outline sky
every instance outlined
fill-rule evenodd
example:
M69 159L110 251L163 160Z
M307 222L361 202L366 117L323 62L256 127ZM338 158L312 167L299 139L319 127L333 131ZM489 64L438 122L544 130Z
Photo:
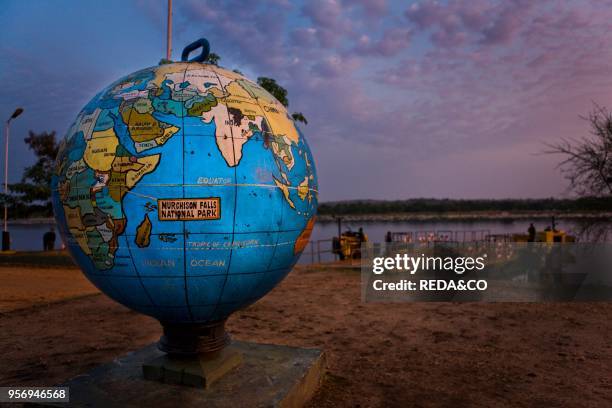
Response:
M588 135L588 124L581 118L597 104L612 108L612 2L504 0L438 1L336 0L290 1L286 0L234 1L174 0L173 60L179 60L183 46L202 36L210 41L212 51L222 56L220 66L240 70L253 80L259 76L273 77L289 91L290 110L304 113L309 125L302 127L316 160L321 201L356 199L397 199L421 197L484 198L568 197L567 184L555 164L562 158L544 154L546 143ZM55 130L60 138L89 99L111 82L141 68L156 65L165 54L166 1L23 1L2 0L0 46L0 118L5 121L18 105L26 110L11 126L10 181L16 181L34 158L21 140L29 133Z

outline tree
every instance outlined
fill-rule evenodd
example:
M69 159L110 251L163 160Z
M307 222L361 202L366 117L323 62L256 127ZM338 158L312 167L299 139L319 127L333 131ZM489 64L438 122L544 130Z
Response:
M295 112L292 114L292 118L297 122L301 122L305 124L305 125L309 124L307 120L301 112Z
M257 77L257 83L263 88L267 91L279 101L283 106L288 107L289 103L287 96L287 90L278 84L275 79L266 77Z
M286 107L290 106L289 105L288 94L287 90L278 84L275 79L266 77L257 77L257 83L263 88L267 91L273 96L282 104ZM307 126L308 121L301 112L295 112L291 115L294 121L298 121L303 123Z
M217 66L218 66L219 62L221 58L218 54L211 52L210 52L204 62L207 63Z
M578 138L564 139L555 144L548 144L549 149L546 153L563 155L563 159L558 166L569 182L569 188L581 197L596 197L600 199L612 197L612 113L603 107L596 104L587 116L580 117L589 123L590 130L589 135ZM579 222L575 232L580 240L584 239L589 242L606 242L612 234L612 229L609 223L586 219Z
M56 156L60 145L56 142L55 131L36 134L30 130L29 135L24 141L34 153L37 158L35 164L26 168L22 177L21 182L8 185L12 196L4 198L11 202L13 209L17 211L17 215L23 215L24 209L27 216L37 212L41 215L48 216L52 216L51 193L51 189L50 185Z
M612 196L612 112L596 104L592 111L586 116L580 116L589 123L590 135L578 138L564 139L555 144L547 144L549 150L545 153L558 154L565 156L558 166L569 182L569 188L581 196Z

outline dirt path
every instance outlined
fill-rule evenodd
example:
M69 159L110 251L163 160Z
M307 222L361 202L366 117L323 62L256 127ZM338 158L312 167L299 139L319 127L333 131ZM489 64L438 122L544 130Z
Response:
M451 406L455 407L532 406L586 407L607 406L612 398L612 304L364 304L360 303L359 274L339 270L318 272L298 269L270 294L252 307L233 316L228 326L234 337L244 340L324 348L328 354L329 374L322 388L311 403L313 407ZM51 385L156 340L161 332L155 320L134 313L100 295L56 304L0 314L0 385Z
M83 275L79 269L73 268L54 269L50 268L24 267L14 266L16 267L0 267L0 313L31 306L35 304L45 304L80 296L97 293L98 291Z

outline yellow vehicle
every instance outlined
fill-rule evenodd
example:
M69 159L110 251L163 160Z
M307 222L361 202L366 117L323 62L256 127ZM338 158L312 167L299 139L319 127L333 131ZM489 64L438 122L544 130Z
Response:
M536 233L534 242L557 243L575 242L575 236L569 235L564 231L560 230L554 230L550 229ZM526 234L513 234L511 239L515 242L528 242L530 237Z
M338 255L340 260L351 259L361 259L361 244L368 241L367 235L361 230L357 232L348 231L341 233L339 237L334 237L332 244L332 252L337 255Z
M556 243L560 243L575 242L575 236L569 235L564 231L556 229L555 217L553 215L552 219L552 224L543 231L535 233L535 237L533 242ZM511 239L515 242L529 242L529 234L514 234Z

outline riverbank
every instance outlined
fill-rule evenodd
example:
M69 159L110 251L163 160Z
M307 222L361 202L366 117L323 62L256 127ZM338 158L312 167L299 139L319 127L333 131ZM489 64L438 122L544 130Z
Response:
M230 317L227 328L236 340L321 348L327 353L328 373L310 407L396 407L413 406L432 407L455 406L461 407L560 406L584 407L606 406L612 398L612 381L609 374L612 358L609 340L612 335L612 320L606 319L612 312L611 303L497 303L419 303L385 304L360 302L360 273L320 267L296 267L282 283L260 301ZM92 295L0 314L0 368L0 386L46 386L59 383L159 339L162 330L154 319L131 311L102 295ZM76 271L57 269L53 273L69 285ZM21 283L28 286L36 277L27 270L23 270ZM0 268L0 288L2 281L4 268Z
M67 250L55 250L53 251L16 251L0 252L0 267L23 267L46 268L77 268L73 260Z
M536 220L551 220L553 216L558 220L579 221L612 221L612 212L563 212L541 211L502 212L496 211L475 211L471 212L450 212L428 213L424 212L396 213L366 214L340 214L336 215L326 214L322 214L318 215L317 221L322 223L335 222L338 216L345 222L396 222L419 221L509 221Z

